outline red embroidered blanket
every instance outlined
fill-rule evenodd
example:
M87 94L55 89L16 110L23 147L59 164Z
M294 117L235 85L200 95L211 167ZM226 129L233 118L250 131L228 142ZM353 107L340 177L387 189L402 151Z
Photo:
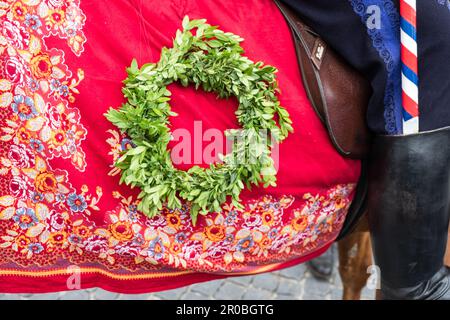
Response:
M227 276L257 273L274 270L307 260L324 251L335 239L345 218L360 171L359 162L342 158L332 147L327 134L308 101L302 85L290 32L281 14L271 0L224 1L190 0L119 0L115 1L43 0L5 1L0 4L0 292L43 292L71 289L70 283L78 274L81 289L96 286L115 291L129 293L162 290ZM277 66L281 103L290 112L295 132L279 147L278 187L246 191L241 196L244 209L238 209L229 204L220 212L201 217L194 227L190 221L188 204L177 210L162 209L162 215L149 219L136 210L138 190L119 184L119 170L112 165L121 152L133 144L104 118L103 114L110 106L117 107L124 101L121 90L126 68L135 56L139 64L158 61L161 47L169 46L185 14L192 19L205 18L212 24L241 36L248 58ZM173 84L171 106L180 115L172 119L172 128L184 128L196 139L209 129L224 130L237 127L234 113L237 103L234 99L220 100L212 94Z

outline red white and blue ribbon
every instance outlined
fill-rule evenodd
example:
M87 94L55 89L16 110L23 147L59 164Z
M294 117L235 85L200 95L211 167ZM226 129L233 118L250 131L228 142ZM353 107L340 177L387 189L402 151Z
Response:
M402 87L403 127L403 134L411 134L419 132L419 91L418 86L419 82L418 71L418 54L416 12L416 0L400 0L401 30L401 49L402 71L401 79Z

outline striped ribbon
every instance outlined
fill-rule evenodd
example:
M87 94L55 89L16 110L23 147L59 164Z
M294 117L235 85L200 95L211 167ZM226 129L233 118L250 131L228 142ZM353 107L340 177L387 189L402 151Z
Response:
M401 49L402 71L401 81L402 85L403 129L403 134L411 134L419 132L419 94L418 85L419 81L418 72L418 57L416 11L416 0L400 0L401 30Z

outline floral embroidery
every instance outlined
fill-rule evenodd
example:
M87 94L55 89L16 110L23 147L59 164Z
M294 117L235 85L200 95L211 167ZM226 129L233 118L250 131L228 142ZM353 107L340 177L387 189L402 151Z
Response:
M18 95L13 98L14 102L10 105L12 109L15 114L18 114L19 118L24 121L27 120L31 119L37 116L38 114L34 106L34 102L33 101L30 97L26 97L22 95Z
M33 1L26 5L19 1L9 4L0 16L0 24L2 32L0 39L0 74L2 79L0 83L0 108L10 108L9 117L4 119L1 141L26 144L49 160L56 157L69 158L77 169L83 171L86 165L84 153L81 148L81 142L86 136L86 131L80 122L79 109L68 106L75 101L74 94L78 93L76 87L84 77L84 73L80 68L74 77L64 62L64 51L55 48L47 49L44 40L46 36L55 35L66 38L72 51L77 55L81 54L83 44L86 40L81 30L86 19L78 7L78 1L49 1Z
M13 216L14 221L18 224L20 228L25 230L35 225L38 221L38 220L33 209L29 208L21 207L23 208L18 208L14 217Z
M102 187L91 188L85 185L78 189L74 188L69 181L67 171L50 167L49 159L66 157L78 171L83 171L86 165L81 144L87 133L81 123L79 110L71 106L75 101L77 86L84 76L82 69L72 73L64 61L64 52L58 49L46 47L44 38L52 35L66 39L71 50L77 55L82 54L85 38L81 29L86 18L79 8L79 2L74 0L36 0L7 2L7 7L0 10L1 33L0 38L0 105L2 134L0 138L0 180L8 182L0 197L0 263L14 263L24 266L38 265L43 266L53 265L64 260L70 263L100 263L111 269L148 270L178 268L209 272L228 272L259 264L280 262L312 252L334 240L345 217L354 189L354 184L340 184L318 195L306 194L302 200L291 196L273 197L268 195L245 203L244 209L239 210L230 205L225 205L222 212L201 219L196 227L191 224L188 204L177 210L162 209L163 214L151 219L137 212L138 199L114 191L113 196L117 202L110 211L94 216L93 212L100 211L98 204L103 194ZM116 131L110 130L111 137L107 141L111 148L110 155L114 162L123 150L133 147L131 140ZM112 167L109 176L118 175L119 169Z
M83 212L87 208L87 204L83 195L77 195L74 193L73 193L68 196L67 203L72 211L73 212Z
M150 219L135 211L139 200L131 196L126 198L117 191L112 194L120 203L116 208L106 213L106 221L99 226L89 219L92 210L98 210L97 204L102 194L101 189L97 188L95 196L91 195L87 186L81 187L81 193L77 193L67 181L67 173L57 170L49 171L47 165L38 154L26 162L19 162L20 168L2 158L10 172L17 177L23 177L24 188L34 190L23 198L7 195L0 197L0 227L7 231L0 239L3 257L13 258L18 262L24 264L32 258L36 261L43 261L47 264L54 263L58 257L63 256L76 263L86 261L101 261L113 268L124 267L132 270L137 268L154 269L168 266L208 272L228 272L252 263L272 263L310 252L333 240L339 230L350 202L350 197L355 184L339 185L322 195L307 194L298 202L300 207L294 207L295 198L288 196L278 198L264 196L257 200L247 201L243 210L239 210L230 205L223 206L223 212L206 217L196 228L192 225L189 216L190 208L185 204L181 210L170 210L163 208L163 215Z

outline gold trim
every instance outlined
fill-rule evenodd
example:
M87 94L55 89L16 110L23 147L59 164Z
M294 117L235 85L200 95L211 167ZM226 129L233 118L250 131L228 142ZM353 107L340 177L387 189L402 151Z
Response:
M119 274L108 271L100 268L86 267L79 267L79 272L82 274L100 274L107 277L117 280L136 280L157 278L172 277L193 273L192 271L188 271L172 272L164 273L130 274ZM71 275L75 273L75 269L71 271L66 268L62 269L57 269L42 271L21 271L13 269L0 269L0 276L14 276L37 277L47 277L61 275Z
M243 275L241 276L248 275L253 275L265 272L267 272L271 271L275 269L280 265L282 265L282 263L275 263L277 264L266 265L268 266L257 267L254 269L250 271L237 272L229 273L215 273L213 274L220 275L227 275L238 276Z
M105 270L101 268L87 267L79 267L79 273L84 274L98 274L117 280L141 280L158 278L173 277L196 273L195 271L184 271L161 273L163 272L155 273L127 274L119 274ZM63 275L73 275L76 271L65 268L63 269L56 269L41 271L24 271L12 269L0 269L0 277L5 276L43 277L47 277ZM262 267L258 267L250 271L227 273L213 273L210 275L215 275L224 276L228 275L232 276L245 275L253 275L259 273L270 271L276 268L280 264L274 264Z

